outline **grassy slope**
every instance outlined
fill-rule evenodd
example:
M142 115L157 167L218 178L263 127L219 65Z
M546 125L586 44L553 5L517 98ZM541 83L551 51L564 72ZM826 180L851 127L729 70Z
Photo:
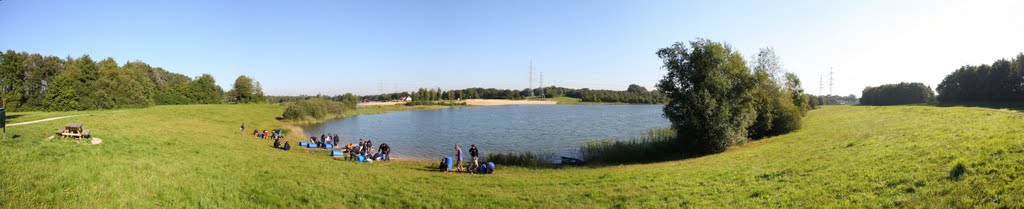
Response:
M557 103L558 104L577 104L581 103L581 99L577 98L567 97L562 96L564 97L559 97L549 98L545 100L556 101Z
M426 171L435 163L409 162L358 164L333 160L322 154L304 154L301 149L287 152L270 149L271 142L238 135L237 125L245 120L248 127L272 128L281 124L272 118L280 115L284 107L268 105L196 105L96 112L92 115L9 128L8 139L0 143L0 208L41 207L218 207L241 208L268 207L468 207L480 205L517 208L533 206L565 208L622 206L626 207L675 206L717 207L790 207L832 205L861 206L1019 204L1024 201L1024 137L1024 119L1019 112L979 108L895 107L828 107L810 112L803 129L791 134L750 143L718 155L660 163L592 168L551 169L500 168L496 175L445 174ZM80 145L66 140L48 141L43 139L58 127L71 121L81 121L105 142L100 145ZM959 161L967 167L967 173L959 180L948 179L950 169Z

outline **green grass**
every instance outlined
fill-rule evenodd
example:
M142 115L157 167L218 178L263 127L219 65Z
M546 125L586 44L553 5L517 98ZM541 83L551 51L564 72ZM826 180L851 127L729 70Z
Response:
M76 115L89 114L96 111L82 111L60 112L43 112L39 111L37 112L7 112L7 116L6 120L7 124L17 123L37 120L55 117L68 116Z
M657 163L554 169L499 166L495 175L479 175L431 172L438 163L414 161L362 164L334 160L321 153L305 154L301 148L287 152L271 149L271 143L238 134L238 125L244 121L249 128L271 129L284 125L276 119L285 107L273 105L187 105L95 112L91 115L8 128L8 139L0 142L0 208L171 208L192 207L249 208L285 207L318 208L463 208L470 207L501 208L548 207L552 208L665 207L731 208L878 207L1024 207L1024 117L1017 111L964 107L895 106L885 107L831 106L809 112L803 129L792 133L745 144L716 155ZM47 141L53 130L68 122L81 122L105 143L97 145L77 144L67 139Z
M562 97L547 98L546 100L553 101L557 102L557 104L577 104L581 103L581 99L577 98L567 97L562 96Z

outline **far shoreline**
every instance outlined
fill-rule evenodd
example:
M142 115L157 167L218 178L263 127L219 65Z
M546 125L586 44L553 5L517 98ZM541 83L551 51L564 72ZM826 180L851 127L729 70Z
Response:
M486 106L509 105L555 105L559 103L557 101L541 100L520 100L498 99L467 99L463 100L458 100L464 102L468 106ZM383 106L405 105L407 102L399 101L395 101L391 102L366 102L357 104L358 107Z

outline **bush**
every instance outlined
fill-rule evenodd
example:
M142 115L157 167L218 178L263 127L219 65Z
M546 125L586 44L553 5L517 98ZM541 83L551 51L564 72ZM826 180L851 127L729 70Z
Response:
M906 104L929 103L934 101L934 94L930 87L928 87L921 83L910 83L903 82L896 84L888 84L875 87L866 87L863 91L860 103L864 105L897 105Z
M315 120L324 118L332 115L341 114L346 111L355 109L355 105L346 103L328 100L318 97L314 97L309 99L296 102L288 106L282 115L284 119L293 120Z
M787 73L786 80L786 87L781 87L769 79L768 72L763 70L755 70L754 79L757 83L757 87L752 95L754 99L754 106L756 113L756 117L754 123L748 127L748 133L751 139L758 139L787 133L795 130L799 128L802 120L802 116L811 108L810 99L799 88L799 79L794 75Z
M179 93L167 92L163 93L159 93L154 97L155 103L161 105L173 105L188 104L192 102L189 98Z

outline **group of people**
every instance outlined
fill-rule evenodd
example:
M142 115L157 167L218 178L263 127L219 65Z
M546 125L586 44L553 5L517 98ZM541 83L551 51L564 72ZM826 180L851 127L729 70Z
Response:
M284 137L283 133L283 129L274 129L270 131L264 129L261 133L258 129L254 129L252 133L255 137L262 139L274 139L274 145L273 143L274 148L285 150L290 150L291 146L289 142L285 141L284 144L281 144L281 141ZM245 132L245 125L246 124L242 123L240 129L240 131L244 136Z
M366 140L360 139L357 144L351 144L351 143L343 145L344 147L339 146L341 139L337 134L323 134L319 137L310 137L310 141L309 143L317 145L318 148L324 149L339 149L347 155L341 156L348 160L356 161L358 156L362 156L367 161L385 161L390 160L391 147L385 143L380 145L379 149L376 148L371 140ZM331 145L330 148L325 145Z
M333 147L337 147L339 143L340 139L340 137L336 134L322 134L319 138L315 137L316 136L310 137L310 142L311 144L315 144L319 147L324 148L322 147L326 147L327 144L331 144Z
M390 146L386 143L380 144L379 149L375 149L373 141L360 139L358 144L348 144L343 147L338 147L341 140L338 134L321 134L321 137L311 136L309 142L312 145L317 145L317 148L327 149L327 145L332 145L330 149L340 149L348 155L347 160L356 160L357 156L361 156L368 161L386 161L390 160L391 152ZM259 130L253 130L252 134L256 137L262 139L274 139L274 147L278 149L287 150L291 150L291 145L286 141L282 144L282 138L284 140L283 129L276 129L269 131L264 129L261 133ZM243 136L246 132L244 122L239 129ZM473 154L475 163L477 155ZM475 153L475 145L471 152Z
M479 150L475 144L471 144L469 151L470 156L471 160L468 170L464 170L463 163L464 162L463 157L463 152L461 148L458 144L455 144L454 149L455 151L455 155L453 167L455 171L476 171L479 166L480 166L479 161ZM444 163L442 161L442 166ZM448 166L443 166L446 167Z
M276 139L283 138L283 129L276 129L269 131L265 129L262 132L257 129L256 129L254 130L253 130L252 134L258 138L263 139ZM242 123L240 129L241 134L245 135L245 125L246 124Z
M278 149L281 149L286 151L291 149L289 142L285 141L283 145L281 143L281 138L276 138L274 142L274 147Z
M358 156L361 156L368 161L386 161L390 160L391 147L386 143L380 144L379 150L374 148L372 140L365 140L360 139L358 144L348 144L344 147L344 151L348 153L348 157L347 160L356 160Z

